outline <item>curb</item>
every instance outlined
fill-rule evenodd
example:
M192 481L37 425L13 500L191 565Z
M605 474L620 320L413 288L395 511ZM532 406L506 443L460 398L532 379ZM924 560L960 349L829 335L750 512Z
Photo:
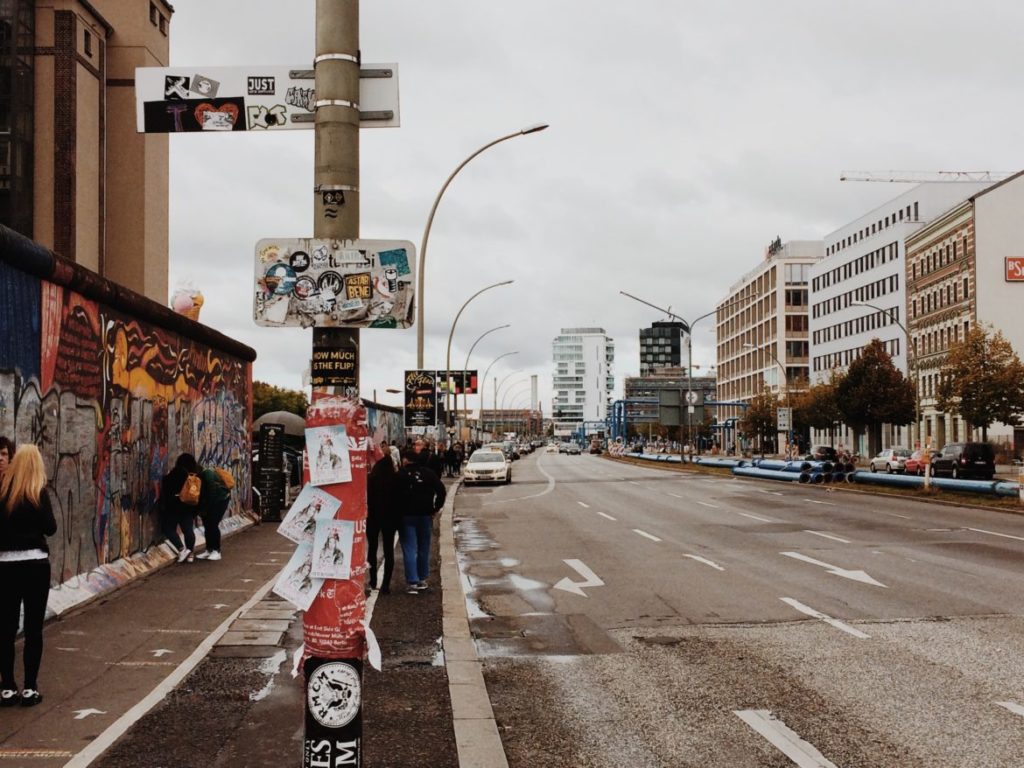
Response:
M462 483L461 478L451 485L441 516L439 545L441 566L443 646L460 768L507 768L508 764L496 723L483 676L482 663L478 658L471 632L455 546L453 516L455 497Z

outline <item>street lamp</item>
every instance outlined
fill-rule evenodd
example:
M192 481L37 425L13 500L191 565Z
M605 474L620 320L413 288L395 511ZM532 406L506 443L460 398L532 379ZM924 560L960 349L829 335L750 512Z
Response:
M438 193L433 203L422 238L418 262L417 289L417 368L423 369L424 345L424 283L425 261L429 236L435 214L442 197L455 176L470 162L479 155L491 147L510 139L544 130L550 126L543 123L526 127L518 131L506 135L492 141L479 148L460 163L448 177Z
M509 387L509 389L503 394L501 404L500 411L502 414L502 423L506 424L505 416L507 415L506 404L508 402L510 403L514 401L509 401L508 398L515 393L515 397L520 397L524 395L529 396L527 392L522 391L522 384L529 384L528 380L527 382L521 382L516 386Z
M491 333L498 330L510 327L510 323L504 325L495 327L490 329L479 336L473 343L467 355L463 370L468 370L469 366L470 358L477 344L485 337ZM468 387L466 387L463 392L464 412L468 415L468 395L467 391ZM481 380L480 385L482 390L482 382Z
M781 370L784 378L786 407L790 412L790 420L792 420L792 416L790 392L790 386L787 369L781 362L773 350L771 345L766 345L765 348L768 353ZM787 450L792 440L792 421L790 421L790 428L787 432ZM751 343L744 343L742 347L755 350L760 348Z
M446 377L445 399L445 403L447 427L450 430L452 426L452 419L450 406L450 397L452 385L450 364L451 366L451 347L454 331L459 318L466 307L470 302L485 291L498 287L511 284L515 280L507 280L487 286L479 290L466 300L457 313L454 319L449 333L446 358L445 379ZM455 402L457 406L457 397Z
M488 365L482 378L481 377L480 392L480 418L479 420L482 426L483 421L482 414L483 414L484 398L484 390L487 377L492 366L504 357L519 354L519 351L510 351L512 352L507 352L497 357Z

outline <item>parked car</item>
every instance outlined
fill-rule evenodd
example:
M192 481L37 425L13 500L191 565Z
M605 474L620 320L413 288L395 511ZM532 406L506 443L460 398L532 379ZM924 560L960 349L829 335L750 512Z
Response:
M896 472L900 473L905 472L906 461L911 455L910 451L904 448L891 448L881 451L869 461L870 472L884 471L890 474Z
M924 458L927 452L919 449L914 451L905 463L905 473L923 476L925 472L925 463ZM932 461L939 455L939 451L930 451Z
M964 442L945 445L932 464L932 473L937 476L947 475L953 478L970 478L991 480L995 474L994 449L989 443Z
M838 456L835 447L824 445L813 446L808 454L803 458L808 461L824 461L837 462Z
M463 470L463 483L468 485L486 482L511 484L512 476L511 462L502 451L480 449L474 452L470 457Z

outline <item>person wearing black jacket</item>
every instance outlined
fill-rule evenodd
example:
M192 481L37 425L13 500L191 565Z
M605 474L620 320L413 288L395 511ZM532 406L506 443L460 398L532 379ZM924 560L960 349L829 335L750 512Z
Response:
M198 505L186 505L179 499L179 494L189 474L201 475L202 469L193 456L187 453L182 453L169 473L163 477L161 484L160 505L161 528L165 536L177 553L178 563L193 562L196 538L194 530L194 520L199 511ZM176 530L180 527L184 538L184 545Z
M402 520L402 509L399 491L399 468L401 461L397 448L391 448L384 457L378 460L369 473L367 491L367 559L369 567L369 588L376 588L378 584L378 539L383 544L384 569L379 590L385 594L389 593L395 561L395 538Z
M403 556L405 575L409 594L415 594L427 588L433 515L443 507L446 496L446 489L437 474L429 467L416 463L415 453L410 452L403 455L403 467L399 474L398 485L400 496L400 503L403 514L399 535Z
M0 479L0 584L4 585L0 593L0 706L34 706L42 701L37 679L43 652L43 624L50 586L50 562L46 537L56 534L57 525L45 487L46 479L43 459L35 444L25 444L18 449L7 470ZM22 607L24 605L24 686L19 696L14 675L15 644Z

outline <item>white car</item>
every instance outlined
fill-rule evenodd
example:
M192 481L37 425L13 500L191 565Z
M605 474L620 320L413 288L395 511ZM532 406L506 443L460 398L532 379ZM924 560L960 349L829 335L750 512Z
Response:
M494 482L511 483L512 476L511 463L502 452L494 450L477 450L470 457L463 471L463 482L467 485L485 482Z
M553 444L550 444L545 447L545 453L553 454L557 454L559 452L557 446Z

